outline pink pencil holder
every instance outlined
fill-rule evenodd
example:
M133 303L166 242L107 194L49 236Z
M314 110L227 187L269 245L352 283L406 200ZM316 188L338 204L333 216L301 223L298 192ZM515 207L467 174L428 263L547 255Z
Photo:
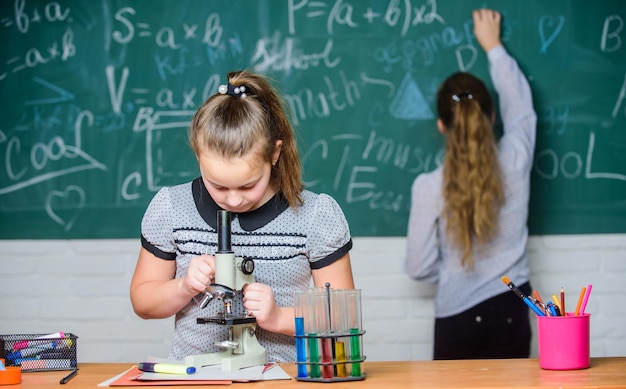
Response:
M548 316L537 316L537 327L539 360L540 368L548 370L569 370L584 369L590 367L590 314L585 314L578 316L574 316L573 313L567 313L567 316L550 317Z

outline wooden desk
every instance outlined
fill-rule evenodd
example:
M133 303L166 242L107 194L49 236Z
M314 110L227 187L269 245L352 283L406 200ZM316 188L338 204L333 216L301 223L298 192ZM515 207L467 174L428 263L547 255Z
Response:
M367 376L364 381L324 383L298 381L294 379L279 381L265 381L250 383L234 383L233 389L266 388L339 389L348 388L366 389L371 388L381 389L394 388L474 388L503 387L526 388L561 388L565 387L590 388L626 388L626 357L607 357L605 358L592 358L591 367L583 370L565 371L547 371L540 368L536 359L429 361L375 362L365 362L364 366ZM100 383L130 368L132 364L117 363L113 364L81 363L79 367L78 375L65 385L59 385L59 380L70 372L66 371L52 372L30 372L22 374L22 384L5 387L9 389L57 387L65 389L94 388ZM283 369L293 377L296 371L294 364L284 364ZM167 386L163 388L181 388L181 386ZM185 386L190 389L195 386Z

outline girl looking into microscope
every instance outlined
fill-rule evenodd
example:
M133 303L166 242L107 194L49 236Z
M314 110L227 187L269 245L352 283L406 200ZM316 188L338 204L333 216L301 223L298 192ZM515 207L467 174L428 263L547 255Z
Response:
M258 342L266 349L269 361L286 362L295 360L293 289L309 289L311 278L315 286L323 287L327 283L338 289L354 289L349 252L352 246L348 223L338 203L327 194L317 194L303 189L299 157L293 130L286 116L281 98L265 78L247 71L228 73L228 84L224 85L197 110L189 130L189 142L198 162L201 176L188 183L160 189L147 207L141 225L141 248L130 288L130 296L135 313L145 319L165 318L175 315L175 327L169 358L178 360L187 356L221 351L213 344L228 338L227 327L197 324L196 319L201 316L215 316L220 304L209 304L203 311L200 306L206 287L215 280L216 216L219 208L232 212L232 248L237 256L252 258L255 264L254 275L256 281L245 288L239 309L256 318Z

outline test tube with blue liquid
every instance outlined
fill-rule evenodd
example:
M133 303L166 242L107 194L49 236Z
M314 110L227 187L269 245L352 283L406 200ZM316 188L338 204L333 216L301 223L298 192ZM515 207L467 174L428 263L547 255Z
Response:
M296 356L298 364L297 365L297 374L299 378L308 377L306 364L307 358L307 351L305 335L305 318L307 307L308 292L305 290L298 290L294 292L295 327L296 343Z

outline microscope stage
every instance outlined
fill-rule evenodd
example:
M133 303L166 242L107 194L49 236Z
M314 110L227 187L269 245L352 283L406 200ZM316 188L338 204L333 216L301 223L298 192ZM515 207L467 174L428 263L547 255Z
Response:
M197 318L197 324L212 324L229 325L248 324L252 324L256 323L256 319L253 317L234 316L232 317L216 316L218 317Z

